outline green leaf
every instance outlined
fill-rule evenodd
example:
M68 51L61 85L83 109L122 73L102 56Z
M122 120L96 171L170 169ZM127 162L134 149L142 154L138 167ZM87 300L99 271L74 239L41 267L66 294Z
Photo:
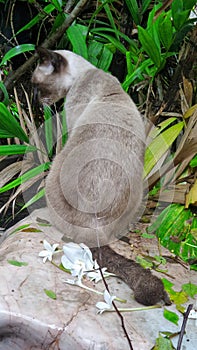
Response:
M149 239L154 239L155 237L155 235L146 233L143 233L141 236L141 237Z
M141 14L144 14L148 8L152 0L142 0L142 5L140 11Z
M44 105L44 117L45 121L44 125L45 129L45 137L47 148L47 150L49 157L52 157L53 151L53 145L54 147L53 138L53 127L52 112L50 107L46 105L45 107Z
M190 161L189 165L194 168L195 167L197 167L197 155Z
M113 58L113 53L108 49L106 43L105 46L104 44L101 52L99 56L98 57L98 61L97 66L100 70L101 69L106 72L109 68Z
M62 0L54 0L50 1L52 2L56 9L60 12L62 11Z
M50 162L46 162L48 163L42 164L28 171L24 174L20 176L16 179L6 185L1 188L0 189L0 193L6 192L7 191L11 189L16 187L32 178L41 173L49 169L50 165Z
M169 118L158 124L157 125L156 127L151 130L148 136L152 139L159 135L159 134L171 124L176 121L177 121L177 118L173 117L172 117L170 118Z
M162 337L160 334L159 336L156 340L155 346L150 350L173 350L175 349L171 341L171 340L166 337Z
M138 255L136 259L137 263L139 263L143 268L148 269L146 268L151 268L153 267L153 263Z
M26 262L22 262L14 260L7 260L9 264L19 267L26 266L29 264Z
M184 126L184 122L180 122L166 130L160 134L150 143L145 152L144 176L145 177L147 176L159 160L167 151L180 133L180 132Z
M144 81L144 75L146 72L147 68L150 68L153 64L151 60L149 59L148 59L141 63L139 67L135 69L133 73L127 76L125 80L122 84L123 89L126 91L127 91L130 85L136 80ZM151 75L154 76L154 73ZM155 72L156 74L156 69Z
M135 0L127 0L125 1L127 6L136 25L140 24L141 19L140 18L139 10L137 1Z
M16 34L17 35L23 31L28 30L30 29L44 18L49 14L55 9L55 6L51 4L47 5L47 6L43 8L42 12L41 12L36 16L28 23L19 30Z
M161 65L161 55L159 50L156 44L151 36L145 29L140 26L138 26L138 36L143 49L148 55L157 67L158 69Z
M184 1L183 6L183 7L186 11L187 8L188 10L192 10L193 8L196 4L196 0L186 0L188 1Z
M5 131L7 132L14 137L16 137L23 141L27 142L28 144L29 140L27 136L21 127L19 123L9 111L6 107L1 101L0 104L0 129Z
M50 298L54 300L58 299L57 298L56 293L51 290L44 289L45 294Z
M108 40L108 42L111 42L114 46L117 49L124 54L126 54L127 51L124 45L118 40L110 35L102 33L99 33L100 36Z
M166 319L171 322L177 325L178 325L179 316L175 313L171 311L166 309L165 307L164 310L163 314Z
M113 28L115 34L117 38L118 40L119 38L118 31L115 24L114 19L109 6L107 2L105 1L107 0L102 0L103 4L104 4L104 8L110 23L112 28Z
M160 19L160 25L158 26L160 39L163 45L167 51L168 51L171 45L172 45L173 39L173 28L171 19L169 15L170 15L170 11L161 21Z
M25 224L23 225L22 225L18 227L13 231L9 234L13 234L21 231L21 230L30 226L30 224Z
M189 296L192 298L194 298L194 297L197 293L197 285L195 285L191 283L186 283L188 284L183 284L182 286L182 290Z
M176 255L180 257L187 262L191 260L196 258L197 254L197 241L195 237L192 233L192 230L196 227L197 223L197 219L193 215L190 210L186 209L182 205L178 204L172 204L164 209L153 224L148 228L148 233L156 232L156 234L159 239L161 244L172 252ZM192 224L188 225L187 223L190 218L193 218Z
M87 31L87 27L78 24L74 24L67 29L67 34L70 41L73 47L73 52L85 58L86 59L88 59L88 54L86 42Z
M0 66L4 64L9 60L14 57L22 53L27 52L34 50L35 50L35 45L31 44L22 44L17 46L16 46L8 51L3 58L0 64Z
M25 204L20 210L21 211L28 207L40 199L45 195L45 188L42 189L27 202Z
M19 145L15 144L16 145L4 145L0 146L0 156L4 156L24 154L28 152L33 152L37 150L38 149L34 146L29 145L27 146L23 145Z
M9 95L5 86L3 82L0 81L0 88L2 91L4 95L4 97L3 104L8 105L9 101Z
M162 278L162 280L164 287L167 292L170 292L171 291L174 284L170 281L165 278Z

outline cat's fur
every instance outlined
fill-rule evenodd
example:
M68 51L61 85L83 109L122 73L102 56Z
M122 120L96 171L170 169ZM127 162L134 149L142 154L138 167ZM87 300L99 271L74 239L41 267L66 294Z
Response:
M65 241L67 238L79 243L83 242L90 247L107 244L127 231L128 226L141 203L143 189L142 178L145 136L144 126L140 115L135 105L128 95L123 91L120 84L116 78L96 68L81 57L68 51L51 51L40 48L38 51L40 62L33 74L32 81L38 88L40 92L40 99L43 103L50 104L66 96L65 109L69 136L66 144L61 152L54 158L46 183L46 192L47 204L50 211L51 223L63 232ZM163 298L166 303L170 302L161 281L139 265L115 253L108 246L104 246L99 249L92 250L96 258L102 257L101 263L131 286L137 300L146 305L154 304Z
M54 159L46 184L46 192L47 204L50 210L52 222L69 238L76 242L83 242L90 246L97 246L98 237L101 245L106 244L127 231L129 223L136 212L142 199L142 178L145 136L144 126L140 115L135 105L131 99L124 91L116 78L96 68L81 57L71 52L63 50L54 52L39 49L40 63L33 74L32 82L38 86L41 102L50 104L66 96L65 108L68 131L68 140L62 151Z

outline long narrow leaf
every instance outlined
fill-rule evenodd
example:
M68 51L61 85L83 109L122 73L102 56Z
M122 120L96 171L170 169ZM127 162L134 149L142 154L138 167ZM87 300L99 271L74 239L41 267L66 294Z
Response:
M99 33L100 36L103 37L113 44L115 47L116 48L121 52L124 54L126 54L127 50L123 44L118 40L110 35L102 33Z
M47 150L50 158L52 156L53 148L53 126L51 110L49 106L45 106L44 108L44 112L45 124L44 123L45 129L45 136L47 148Z
M110 23L116 35L117 39L119 39L119 37L117 29L115 24L114 19L112 14L108 3L107 4L105 0L102 0L102 1L104 4L104 8Z
M70 41L73 47L73 51L77 54L85 58L86 59L88 59L87 45L86 44L87 27L77 24L78 25L74 24L67 29L67 34Z
M4 104L0 102L0 129L7 131L9 133L15 137L19 138L19 139L28 143L29 141L28 137L27 136L23 130L20 125L14 117L9 111Z
M8 51L3 58L0 64L0 66L4 64L5 64L5 62L18 55L22 53L27 52L34 50L35 50L35 45L31 44L23 44L16 46Z
M140 18L138 4L136 0L126 0L126 3L129 10L134 21L136 25L139 25L140 23Z
M139 39L143 48L143 49L148 55L158 68L160 67L161 63L161 57L160 52L152 37L150 35L145 29L140 26L138 26L138 33Z
M13 144L15 145L1 145L0 148L0 156L4 156L24 154L28 152L32 152L37 151L37 148L35 146L27 145L29 146L21 145Z
M140 11L141 14L144 14L148 8L152 0L143 0L142 3L142 5Z
M40 199L45 195L45 188L43 188L27 202L25 204L21 209L20 212L25 209L29 207L29 206L33 204Z
M49 161L48 163L42 164L28 171L24 174L19 177L8 184L0 188L0 193L6 192L7 191L18 186L34 177L43 172L49 169L50 163Z
M169 118L158 124L157 125L149 134L150 139L151 138L155 138L158 135L168 126L172 123L176 121L177 119L176 117L173 117Z
M45 7L44 8L42 12L43 13L40 13L36 16L28 23L17 32L16 35L17 35L23 31L28 30L30 29L45 17L46 17L46 15L51 13L55 8L55 6L51 4L50 4Z
M3 103L6 105L8 105L9 101L9 95L5 86L3 82L0 81L0 88L2 91L4 95L4 98Z
M144 175L144 177L146 177L158 161L166 152L170 147L177 137L182 129L184 125L183 121L178 123L178 124L174 125L166 130L153 140L147 148L145 154Z

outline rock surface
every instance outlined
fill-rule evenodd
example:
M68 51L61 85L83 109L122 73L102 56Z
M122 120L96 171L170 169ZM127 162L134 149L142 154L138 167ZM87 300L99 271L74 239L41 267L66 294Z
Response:
M128 350L129 346L122 329L120 319L114 311L98 315L95 305L97 301L103 301L103 297L84 290L76 286L69 285L64 282L66 278L71 278L70 275L60 270L48 262L44 263L38 255L43 248L43 238L52 243L61 243L62 234L54 227L43 225L44 220L49 220L48 209L39 209L10 229L6 233L7 237L0 245L0 276L1 280L0 287L0 350L33 350L37 349L82 350ZM159 331L179 332L183 320L180 316L179 326L174 325L163 317L163 308L132 312L123 314L126 328L134 350L149 350L153 347ZM111 294L127 300L127 304L115 303L119 307L141 307L132 297L132 292L126 284L114 277L107 280ZM176 280L172 280L176 289L180 290L181 285L190 281L196 283L196 273L187 270L179 264L173 265L167 270L170 274L176 276ZM186 333L183 340L182 349L193 350L197 343L196 319L188 319ZM56 293L58 299L54 300L46 295L43 289L50 290ZM21 261L28 264L20 267L10 264L9 260ZM98 290L103 291L104 287L101 281L94 287ZM93 282L86 282L88 286L94 288ZM173 305L167 309L175 311L175 306ZM177 337L173 341L176 347Z

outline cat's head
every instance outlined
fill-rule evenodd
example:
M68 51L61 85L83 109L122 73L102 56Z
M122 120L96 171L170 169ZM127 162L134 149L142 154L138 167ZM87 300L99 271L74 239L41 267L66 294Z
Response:
M96 68L87 61L81 57L69 51L65 50L52 51L41 47L37 49L37 53L39 57L39 63L33 73L32 78L32 82L34 86L38 89L39 96L39 100L43 103L47 104L51 104L66 96L73 83L78 79L81 74L85 74L86 70Z

